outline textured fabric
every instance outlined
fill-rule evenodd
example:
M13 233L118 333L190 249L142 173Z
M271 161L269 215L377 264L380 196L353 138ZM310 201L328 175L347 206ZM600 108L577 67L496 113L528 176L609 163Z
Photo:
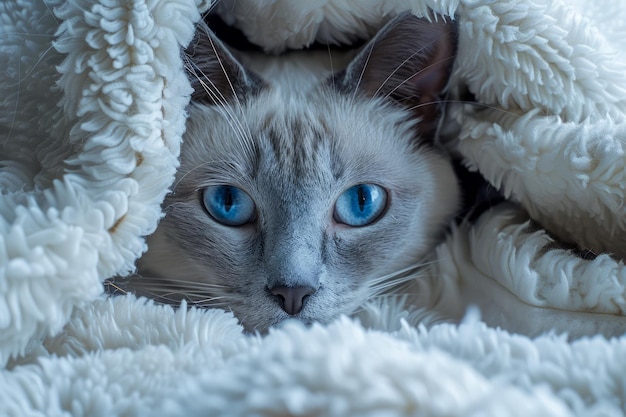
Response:
M626 140L626 6L619 1L513 0L278 1L224 0L212 10L269 52L303 47L315 41L344 43L371 36L388 17L408 9L421 16L452 15L459 23L459 52L451 85L452 98L468 89L476 103L451 102L442 131L447 145L511 200L484 213L475 223L456 226L436 252L438 260L416 281L410 294L363 307L358 322L343 317L330 325L307 328L292 322L264 337L244 335L233 316L221 311L175 310L132 297L102 298L102 280L132 270L135 259L145 250L143 237L153 231L161 214L159 206L174 177L190 91L179 53L192 36L195 23L211 4L192 0L5 0L0 6L0 246L0 415L225 415L376 415L618 416L624 414L625 297L626 271L622 260L626 253L624 144ZM469 306L479 306L460 325L442 322L462 317Z

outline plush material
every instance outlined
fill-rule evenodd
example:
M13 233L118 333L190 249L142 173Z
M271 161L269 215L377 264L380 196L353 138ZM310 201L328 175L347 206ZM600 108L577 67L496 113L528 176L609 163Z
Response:
M510 200L490 209L475 222L455 226L436 252L437 260L416 281L406 296L380 300L364 307L355 317L306 328L292 321L264 336L245 335L232 314L218 310L174 309L131 296L104 298L102 282L111 275L128 273L145 248L144 237L153 231L161 214L160 204L173 180L190 91L179 52L191 39L195 23L212 4L198 0L3 0L0 9L0 253L0 415L29 416L251 415L476 416L619 416L625 413L626 299L625 143L626 139L626 7L621 1L597 0L455 0L330 1L250 0L223 1L211 10L269 52L303 47L315 41L345 43L371 36L386 19L408 8L420 16L453 16L459 22L459 52L450 88L451 101L441 134L447 146ZM476 101L468 104L466 89Z

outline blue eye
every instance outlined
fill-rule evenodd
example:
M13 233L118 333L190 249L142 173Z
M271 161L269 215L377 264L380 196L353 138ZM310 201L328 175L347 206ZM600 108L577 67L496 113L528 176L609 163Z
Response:
M350 188L340 195L335 204L334 217L336 222L356 227L368 225L378 219L386 207L387 201L387 193L382 187L372 184L360 184Z
M239 226L253 221L255 216L255 205L251 197L244 191L236 187L228 185L219 185L217 186L211 186L206 188L203 193L203 201L206 209L213 219L225 225L232 226Z

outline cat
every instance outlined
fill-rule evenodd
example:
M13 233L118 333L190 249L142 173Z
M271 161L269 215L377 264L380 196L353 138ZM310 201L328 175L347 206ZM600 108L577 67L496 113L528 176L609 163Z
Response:
M456 50L456 26L438 16L433 23L405 12L390 20L360 51L331 55L326 51L305 51L273 56L229 50L207 27L200 25L184 56L193 89L177 178L163 205L165 215L154 234L148 237L148 250L137 263L137 274L126 281L125 290L175 304L184 298L193 305L231 310L247 332L263 332L289 318L325 323L343 314L351 314L368 300L412 277L411 273L429 259L459 206L459 187L448 157L436 146L434 138L440 118L439 99L449 79Z

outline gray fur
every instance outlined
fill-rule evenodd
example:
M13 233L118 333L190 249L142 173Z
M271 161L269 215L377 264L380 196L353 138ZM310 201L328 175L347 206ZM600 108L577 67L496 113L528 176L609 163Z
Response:
M399 106L397 97L391 100L387 88L372 90L371 86L381 85L387 77L376 62L363 60L364 52L384 62L383 68L403 66L404 57L383 56L385 50L391 51L396 27L404 34L413 26L421 37L429 26L413 16L403 15L388 24L379 37L348 65L349 57L333 56L333 70L349 68L333 79L328 54L300 53L285 57L237 56L242 65L209 33L214 48L199 47L200 36L188 63L200 73L212 76L211 82L194 82L196 93L190 106L187 130L182 149L181 166L171 193L164 202L165 214L156 232L148 238L149 250L138 263L138 276L130 280L129 289L170 303L185 298L198 305L232 310L247 330L261 332L289 317L269 289L277 285L289 287L310 286L317 290L305 299L303 310L294 317L306 322L326 322L342 314L350 314L375 293L375 282L427 260L458 205L457 183L448 160L425 141L414 113L408 110L415 101ZM333 221L333 207L340 194L359 183L376 183L389 191L389 201L385 214L371 225L352 228ZM211 218L202 205L202 190L209 185L232 184L246 191L255 202L257 210L255 221L238 227L224 226ZM447 79L449 71L426 57L418 64L422 68L401 68L402 73L421 71L433 77L429 69L433 64L438 77ZM221 56L225 72L197 66L215 63L214 56ZM202 60L193 59L198 50L204 50Z

